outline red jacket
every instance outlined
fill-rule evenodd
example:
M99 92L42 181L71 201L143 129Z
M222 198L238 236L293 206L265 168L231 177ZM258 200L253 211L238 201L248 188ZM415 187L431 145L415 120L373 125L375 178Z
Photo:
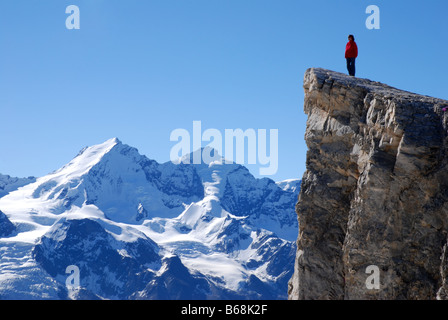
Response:
M349 41L346 46L345 54L345 58L357 58L358 54L358 49L355 41Z

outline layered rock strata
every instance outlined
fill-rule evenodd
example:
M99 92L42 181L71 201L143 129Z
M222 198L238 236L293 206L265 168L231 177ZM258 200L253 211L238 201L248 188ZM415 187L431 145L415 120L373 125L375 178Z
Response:
M289 284L289 299L448 299L448 257L447 242L448 220L448 142L447 135L448 113L442 110L448 106L447 101L404 91L373 81L348 76L328 70L312 68L306 71L304 78L305 101L304 110L308 117L305 137L308 148L305 172L296 209L299 222L298 246L294 274Z

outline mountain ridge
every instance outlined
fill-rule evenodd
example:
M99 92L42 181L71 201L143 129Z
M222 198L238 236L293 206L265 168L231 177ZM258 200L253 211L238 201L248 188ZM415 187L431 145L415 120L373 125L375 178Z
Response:
M149 298L164 299L178 298L181 291L184 298L205 299L221 298L236 299L286 299L287 282L292 274L295 249L294 239L297 235L297 221L293 209L298 192L283 189L270 179L255 179L244 166L236 164L175 164L168 162L160 164L140 154L137 149L126 145L115 137L100 144L82 149L75 158L59 169L0 198L0 208L17 230L0 239L0 246L5 253L0 261L0 298L30 298L49 297L57 299L145 299ZM65 267L76 265L81 271L81 288L74 293L65 287ZM185 285L196 286L202 290L188 290L174 270L170 270L170 266L189 275ZM25 293L27 287L41 288L37 291ZM284 269L272 264L272 260L284 265ZM26 268L20 263L27 258ZM262 287L266 288L260 294L257 290Z

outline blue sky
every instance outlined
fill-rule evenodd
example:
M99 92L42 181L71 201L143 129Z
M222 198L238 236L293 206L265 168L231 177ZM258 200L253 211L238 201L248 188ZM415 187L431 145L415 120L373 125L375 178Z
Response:
M170 133L179 127L192 132L193 121L201 121L203 130L214 127L224 133L224 129L278 129L279 138L278 171L273 179L301 178L305 170L306 148L304 140L306 116L303 112L303 75L308 67L322 67L346 73L344 51L348 33L354 34L358 45L357 76L382 82L406 90L447 99L448 2L438 0L420 1L398 0L390 1L330 0L312 1L290 0L103 0L49 0L43 1L7 0L0 3L0 173L15 176L42 176L60 167L72 159L83 146L97 144L113 137L139 149L140 153L160 162L169 161L170 150L176 143L170 141ZM81 26L80 30L67 30L65 8L71 4L79 6ZM365 25L367 5L380 7L380 30L368 30ZM252 173L258 177L257 166L250 166Z

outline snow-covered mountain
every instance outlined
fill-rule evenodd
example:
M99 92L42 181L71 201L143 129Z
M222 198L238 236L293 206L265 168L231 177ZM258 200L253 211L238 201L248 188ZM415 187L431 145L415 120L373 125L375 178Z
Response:
M298 194L300 190L301 180L295 179L287 179L287 180L276 182L277 185L285 191L289 191Z
M4 196L10 192L14 191L21 187L25 185L36 181L35 177L22 178L12 177L8 175L6 175L0 174L0 197Z
M297 181L277 183L267 178L255 179L246 168L237 164L222 164L218 161L208 164L159 163L139 154L138 150L122 143L115 138L98 145L85 148L69 163L51 174L38 178L0 198L0 299L262 299L287 299L287 281L292 276L298 227L294 209L298 194ZM79 288L70 291L66 285L69 265L79 268Z

